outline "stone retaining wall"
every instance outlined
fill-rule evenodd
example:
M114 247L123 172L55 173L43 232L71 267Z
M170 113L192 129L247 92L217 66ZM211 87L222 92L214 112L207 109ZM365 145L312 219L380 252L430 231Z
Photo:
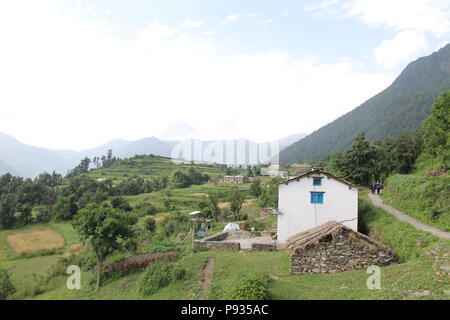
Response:
M397 258L393 252L387 249L380 248L372 244L356 239L351 239L347 231L344 230L334 236L330 235L319 243L300 250L291 255L291 274L298 274L325 273L335 273L344 271L364 269L370 265L385 266L396 262Z
M268 244L256 243L252 243L252 251L276 251L276 244Z
M213 241L195 240L194 243L194 247L197 248L204 248L210 250L231 251L240 251L240 243L238 242L221 242Z

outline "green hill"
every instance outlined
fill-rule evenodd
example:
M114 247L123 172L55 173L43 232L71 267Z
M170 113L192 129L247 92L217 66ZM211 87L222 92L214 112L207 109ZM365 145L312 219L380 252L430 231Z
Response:
M204 174L208 174L211 178L215 179L224 175L226 170L224 166L203 165L191 164L189 163L177 164L169 158L149 155L139 155L125 160L121 160L114 163L111 167L100 169L91 170L88 174L88 176L94 179L111 179L117 181L121 181L135 176L143 178L148 178L158 176L170 176L175 171L179 169L183 170L189 168L194 168Z
M426 57L420 58L408 65L394 82L390 86L355 109L316 131L285 149L280 154L280 162L285 163L292 163L300 161L308 161L326 158L332 151L345 151L350 147L354 138L357 133L364 131L367 138L372 141L395 136L404 131L410 132L420 128L423 121L430 112L434 99L443 92L450 89L450 44L436 52Z

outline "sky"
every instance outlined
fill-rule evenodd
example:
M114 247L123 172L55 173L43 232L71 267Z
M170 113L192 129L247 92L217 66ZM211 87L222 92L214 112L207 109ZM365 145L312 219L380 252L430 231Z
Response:
M353 109L391 84L409 62L438 50L446 44L450 36L450 0L321 0L317 1L281 0L3 0L0 4L0 132L9 134L27 144L54 149L82 149L94 147L116 138L131 140L154 136L163 139L234 139L245 138L260 142L274 140L295 133L310 133Z

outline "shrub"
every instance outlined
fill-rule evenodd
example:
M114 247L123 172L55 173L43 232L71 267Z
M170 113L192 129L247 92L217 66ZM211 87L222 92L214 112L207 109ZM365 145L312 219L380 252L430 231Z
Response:
M157 261L149 265L145 270L145 272L140 284L140 292L145 296L151 295L155 293L160 289L166 286L173 281L184 279L187 275L187 271L180 266L170 262L161 261Z
M235 300L265 300L270 299L270 295L268 289L269 278L267 275L255 274L249 275L243 275L238 278L233 284L229 293L228 299Z
M149 217L144 220L144 228L151 234L153 234L156 228L156 223L154 219Z
M257 231L263 231L265 228L265 224L262 222L258 220L252 220L251 222L250 220L249 226L250 228L254 228L256 232Z
M9 273L5 270L4 269L0 269L0 300L3 300L7 298L11 293L15 291L15 288L10 278L10 277Z

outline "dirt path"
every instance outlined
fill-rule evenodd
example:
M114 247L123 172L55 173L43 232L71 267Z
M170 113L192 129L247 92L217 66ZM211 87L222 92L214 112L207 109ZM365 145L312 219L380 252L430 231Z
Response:
M372 195L374 194L369 193L369 197L374 205L381 208L387 212L395 216L400 220L408 223L412 225L416 228L433 234L444 240L450 240L450 232L446 232L434 227L425 224L396 209L384 203L381 198L377 195Z
M204 294L206 294L212 282L213 278L213 271L215 258L213 257L208 257L205 263L202 271L202 275L200 281L200 286L203 293Z

